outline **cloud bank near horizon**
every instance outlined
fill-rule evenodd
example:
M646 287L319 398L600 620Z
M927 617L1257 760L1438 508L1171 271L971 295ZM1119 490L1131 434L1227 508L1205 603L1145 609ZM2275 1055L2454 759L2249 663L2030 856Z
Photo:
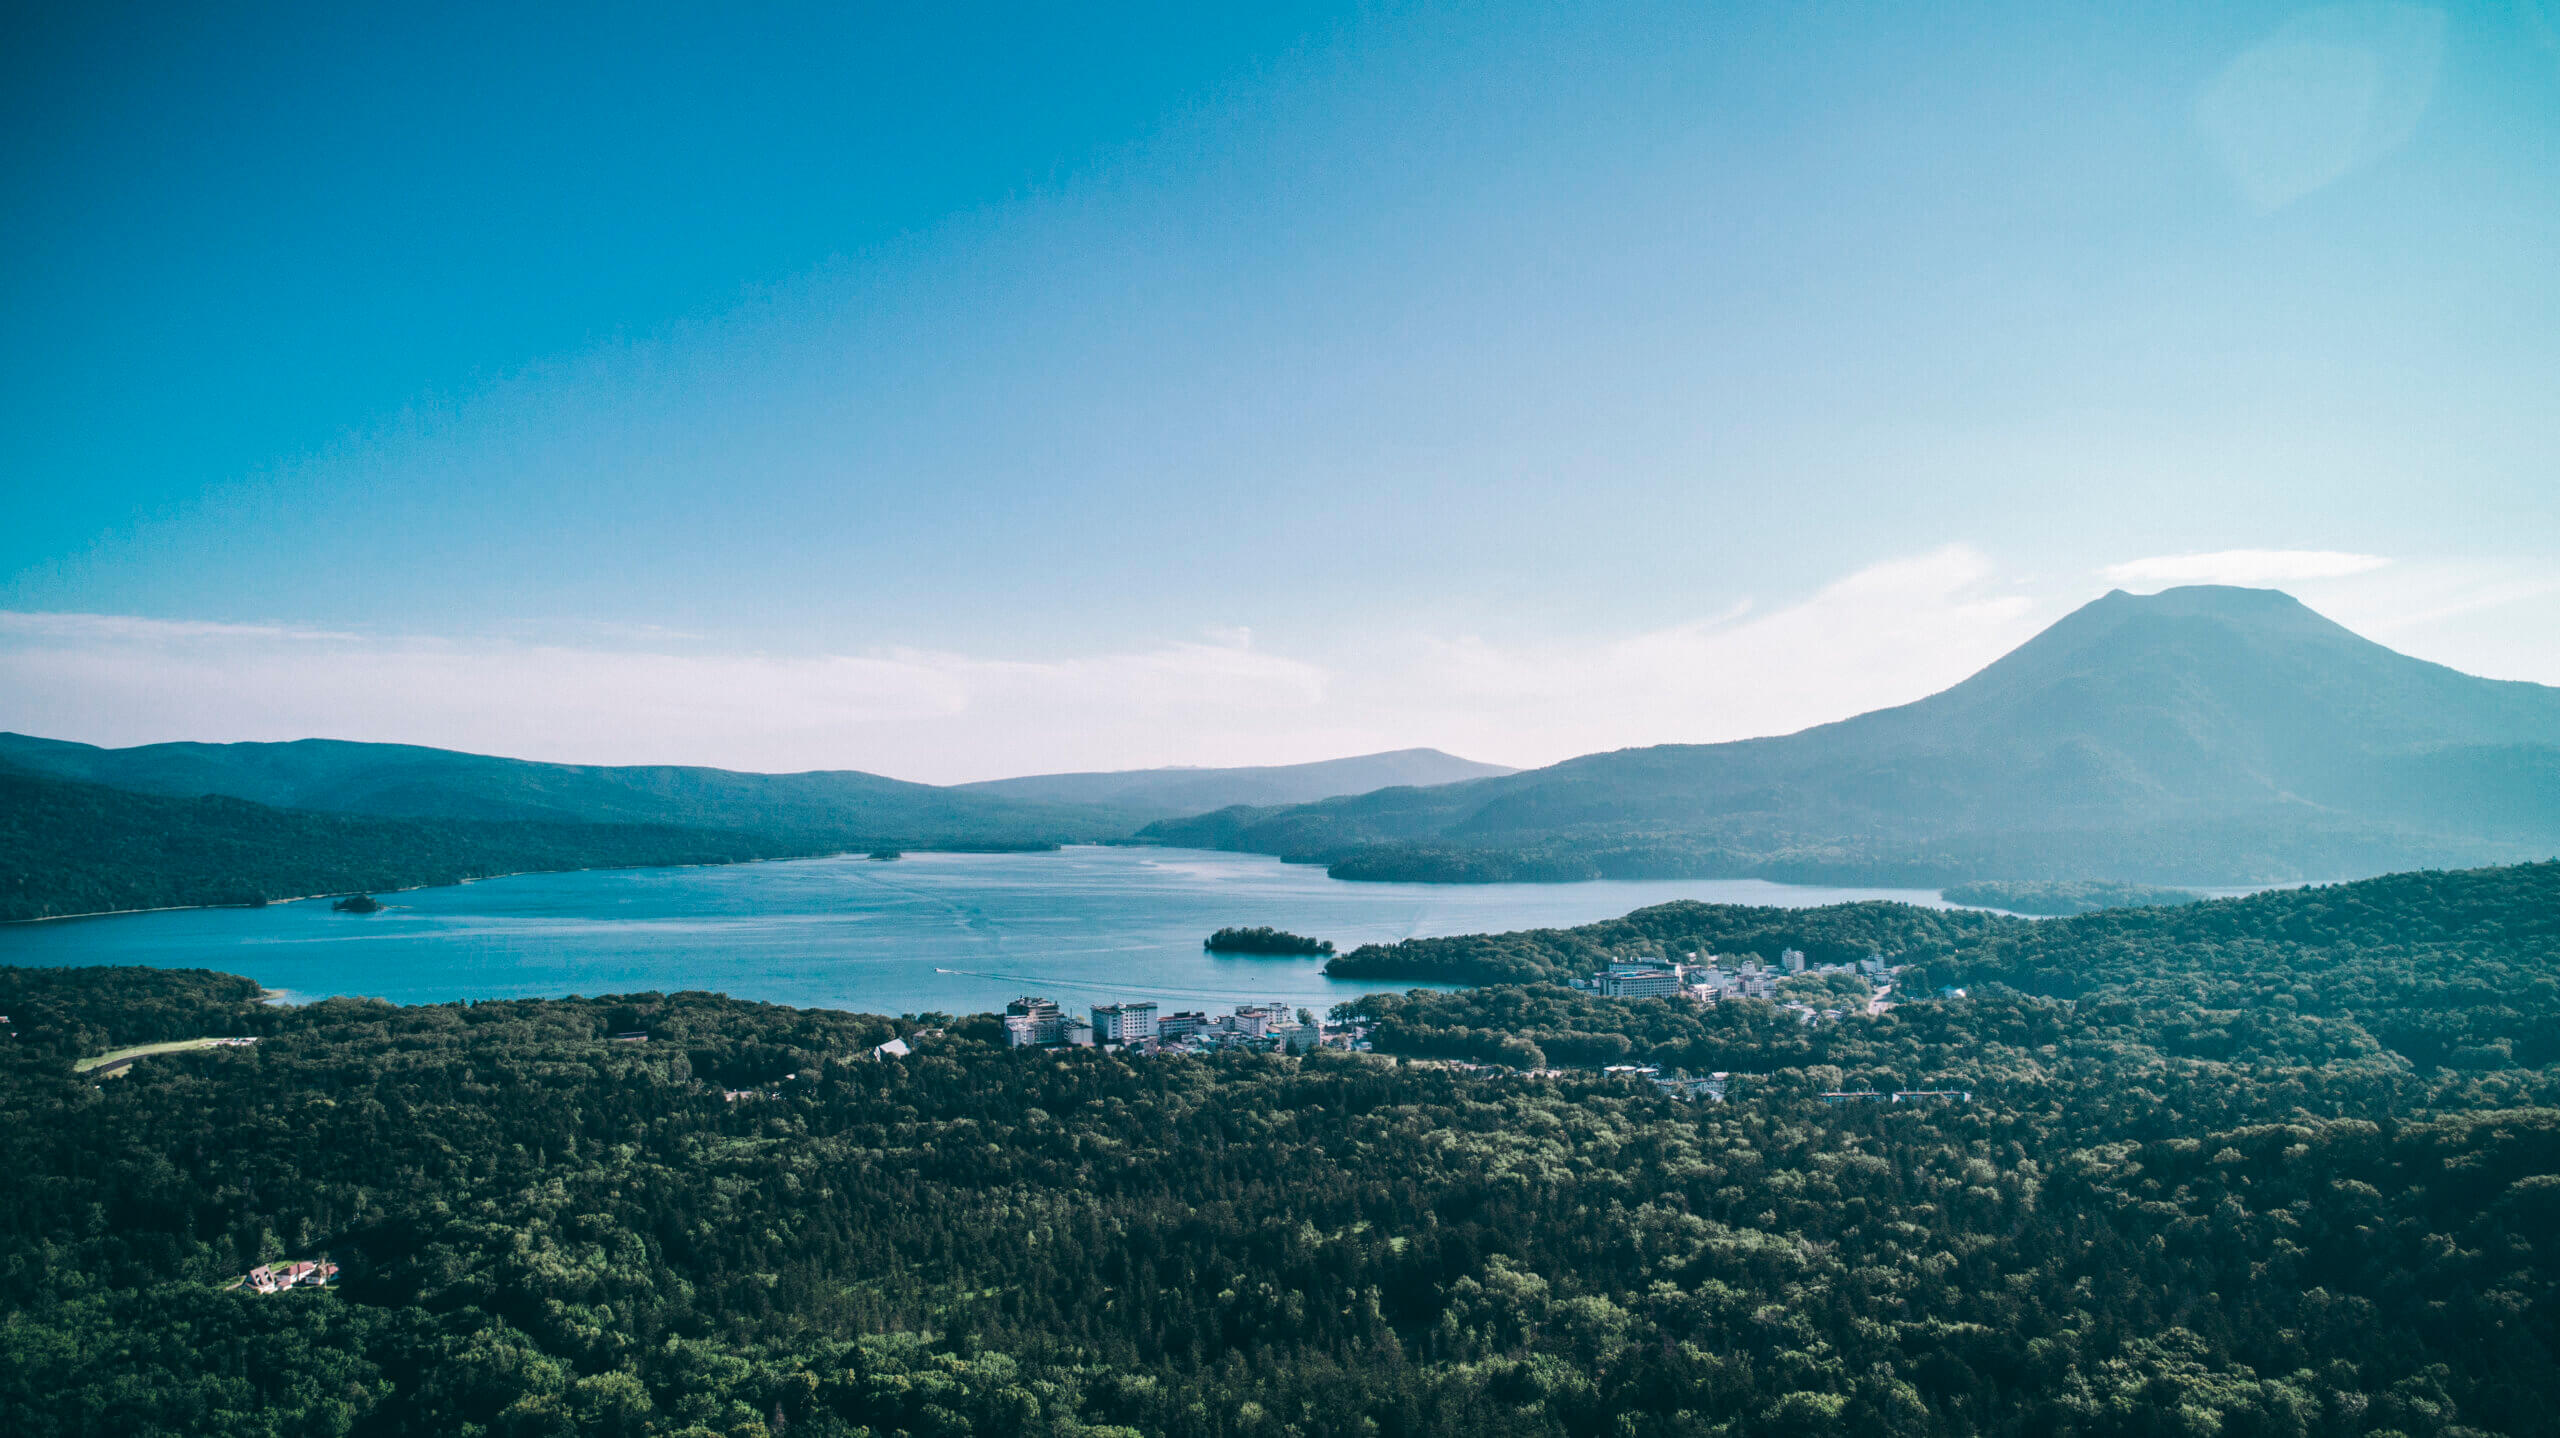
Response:
M0 612L0 728L107 745L325 737L409 743L565 762L705 764L759 770L850 768L939 783L1062 770L1297 762L1420 745L1527 767L1599 750L1669 742L1711 742L1779 733L1922 697L1966 677L2090 596L2089 584L2021 584L1963 544L1870 564L1785 605L1752 604L1639 632L1569 643L1395 629L1345 643L1324 656L1268 652L1242 629L1083 657L1029 661L892 645L854 654L796 655L690 649L682 636L646 633L576 644L58 613ZM2282 582L2337 619L2387 643L2432 637L2429 656L2520 677L2560 680L2560 640L2484 665L2461 653L2464 617L2560 599L2560 579L2529 570L2402 563L2329 551L2237 550L2130 560L2099 571L2112 583ZM2503 622L2482 633L2560 633L2560 627Z

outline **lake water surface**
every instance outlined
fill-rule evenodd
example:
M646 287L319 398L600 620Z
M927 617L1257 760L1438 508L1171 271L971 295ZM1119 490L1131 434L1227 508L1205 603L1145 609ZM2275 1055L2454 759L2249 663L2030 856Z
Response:
M872 1012L984 1012L1028 992L1077 1008L1127 997L1185 1009L1273 999L1318 1009L1388 985L1326 980L1316 960L1209 956L1200 943L1216 927L1270 925L1352 947L1363 942L1587 923L1674 898L1798 907L1878 897L1943 907L1933 890L1823 888L1741 880L1435 885L1343 882L1269 857L1189 850L1083 847L1036 855L915 854L894 862L836 858L711 867L528 875L384 896L385 911L367 917L332 913L326 901L0 926L0 965L124 964L210 968L249 976L298 1000L350 993L415 1004L463 999L706 989L754 1000Z

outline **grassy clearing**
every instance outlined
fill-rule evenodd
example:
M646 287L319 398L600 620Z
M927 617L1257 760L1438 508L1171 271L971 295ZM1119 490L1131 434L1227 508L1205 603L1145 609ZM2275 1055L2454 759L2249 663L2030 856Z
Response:
M74 1065L74 1073L85 1073L106 1065L154 1054L212 1047L227 1041L219 1037L204 1037L192 1039L161 1042L118 1049L98 1056L78 1061Z

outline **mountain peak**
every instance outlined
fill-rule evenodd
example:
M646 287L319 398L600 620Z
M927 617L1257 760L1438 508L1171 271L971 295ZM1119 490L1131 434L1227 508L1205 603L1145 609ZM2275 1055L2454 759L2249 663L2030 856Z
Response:
M2075 609L1993 664L1936 698L1959 703L1963 697L2047 674L2056 666L2079 666L2125 650L2164 643L2191 644L2213 638L2355 650L2373 656L2401 657L2322 616L2285 591L2222 585L2187 585L2143 595L2117 589Z
M2106 605L2134 612L2165 616L2212 618L2235 622L2307 622L2322 628L2348 632L2316 613L2292 594L2280 589L2198 584L2172 587L2144 595L2117 588L2083 609Z
M2199 584L2178 586L2144 594L2116 588L2067 615L2056 627L2087 616L2117 621L2138 617L2216 620L2235 625L2270 626L2351 634L2281 589Z
M1552 768L1443 789L1391 793L1156 833L1288 853L1348 853L1366 844L1409 845L1426 858L1360 868L1364 877L1433 874L1428 854L1460 850L1507 854L1493 873L1807 873L1826 863L1869 874L1994 873L2172 882L2238 882L2538 856L2560 835L2560 690L2471 677L2366 640L2279 590L2196 584L2140 595L2119 589L2081 606L1965 681L1927 698L1786 735L1727 744L1663 746L1581 757Z

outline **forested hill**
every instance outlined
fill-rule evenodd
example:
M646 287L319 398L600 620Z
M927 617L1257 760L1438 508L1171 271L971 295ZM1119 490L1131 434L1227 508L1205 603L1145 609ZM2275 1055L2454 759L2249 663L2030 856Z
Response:
M1579 929L1411 941L1346 954L1368 976L1492 982L1504 987L1364 1000L1373 1012L1396 1016L1380 1042L1410 1052L1523 1064L1644 1062L1708 1071L1824 1052L1828 1042L1790 1016L1742 1005L1735 1014L1666 1001L1634 1004L1596 998L1545 981L1587 971L1610 953L1701 950L1773 956L1781 946L1805 948L1817 963L1894 950L1913 967L1896 982L1903 1003L1924 1006L1942 986L2072 1000L2080 1016L2139 1027L2168 1053L2239 1063L2277 1054L2379 1062L2366 1077L2398 1084L2434 1070L2478 1076L2560 1074L2560 862L2447 873L2416 873L2169 908L2124 909L2040 922L1867 903L1797 911L1671 904Z
M225 797L174 798L43 778L0 766L0 921L178 906L255 903L307 895L410 888L515 872L730 862L824 852L824 846L761 835L650 825L384 819L282 810Z
M905 782L851 770L769 774L683 766L604 766L553 764L412 746L314 739L283 743L169 743L117 749L0 733L0 763L46 775L177 797L221 795L279 808L415 819L659 825L786 836L804 844L881 840L922 848L941 840L975 844L1049 844L1127 836L1143 816L1102 806L1046 803Z
M1914 703L1771 739L1621 750L1508 776L1274 809L1241 809L1149 826L1155 840L1325 860L1339 877L1452 881L1689 875L1937 884L1962 880L2111 880L2177 884L2276 882L2546 857L2560 850L2560 689L2476 678L2372 644L2275 591L2196 586L2141 598L2117 591L2082 608L1962 684Z
M1416 939L1362 946L1329 960L1325 972L1335 978L1382 982L1511 983L1559 980L1588 974L1613 957L1632 953L1676 958L1690 953L1756 956L1774 965L1787 949L1801 950L1815 964L1852 962L1883 952L1918 961L1944 959L1989 935L2031 922L1972 910L1938 910L1884 901L1801 908L1731 905L1679 900L1584 926Z
M2199 985L2242 947L2255 965L2281 953L2391 947L2401 968L2422 948L2441 960L2416 965L2428 984L2463 988L2505 962L2505 952L2560 953L2560 861L2465 871L2416 873L2177 905L2106 909L2068 918L2029 920L1971 910L1940 910L1880 901L1792 909L1679 901L1579 927L1413 939L1360 946L1329 961L1329 976L1367 981L1484 984L1550 982L1587 974L1617 955L1715 953L1776 961L1787 948L1803 951L1816 966L1889 953L1921 970L1906 988L1993 981L2049 993L2077 993L2107 985ZM2387 1000L2367 997L2378 1022L2387 1021ZM2554 1042L2560 1044L2560 1005L2553 1006Z
M248 981L146 970L0 970L0 1164L11 1178L0 1260L0 1427L24 1435L723 1435L727 1438L1128 1438L1926 1438L2053 1433L2105 1438L2547 1438L2560 1416L2560 1071L2544 1034L2560 1032L2560 873L2541 865L1985 929L1959 949L1973 996L1811 1026L1758 1002L1607 1001L1548 984L1363 1000L1386 1047L1467 1057L1489 1036L1550 1063L1684 1062L1731 1071L1728 1102L1692 1104L1594 1073L1475 1072L1336 1054L1179 1059L1004 1049L992 1019L894 1021L673 994L402 1008L347 1001L265 1008ZM326 1257L343 1266L337 1290L262 1295L225 1288L256 1261ZM137 1043L233 1033L260 1043L145 1056L116 1078L73 1074L74 1059ZM892 1031L910 1035L912 1058L866 1057Z

